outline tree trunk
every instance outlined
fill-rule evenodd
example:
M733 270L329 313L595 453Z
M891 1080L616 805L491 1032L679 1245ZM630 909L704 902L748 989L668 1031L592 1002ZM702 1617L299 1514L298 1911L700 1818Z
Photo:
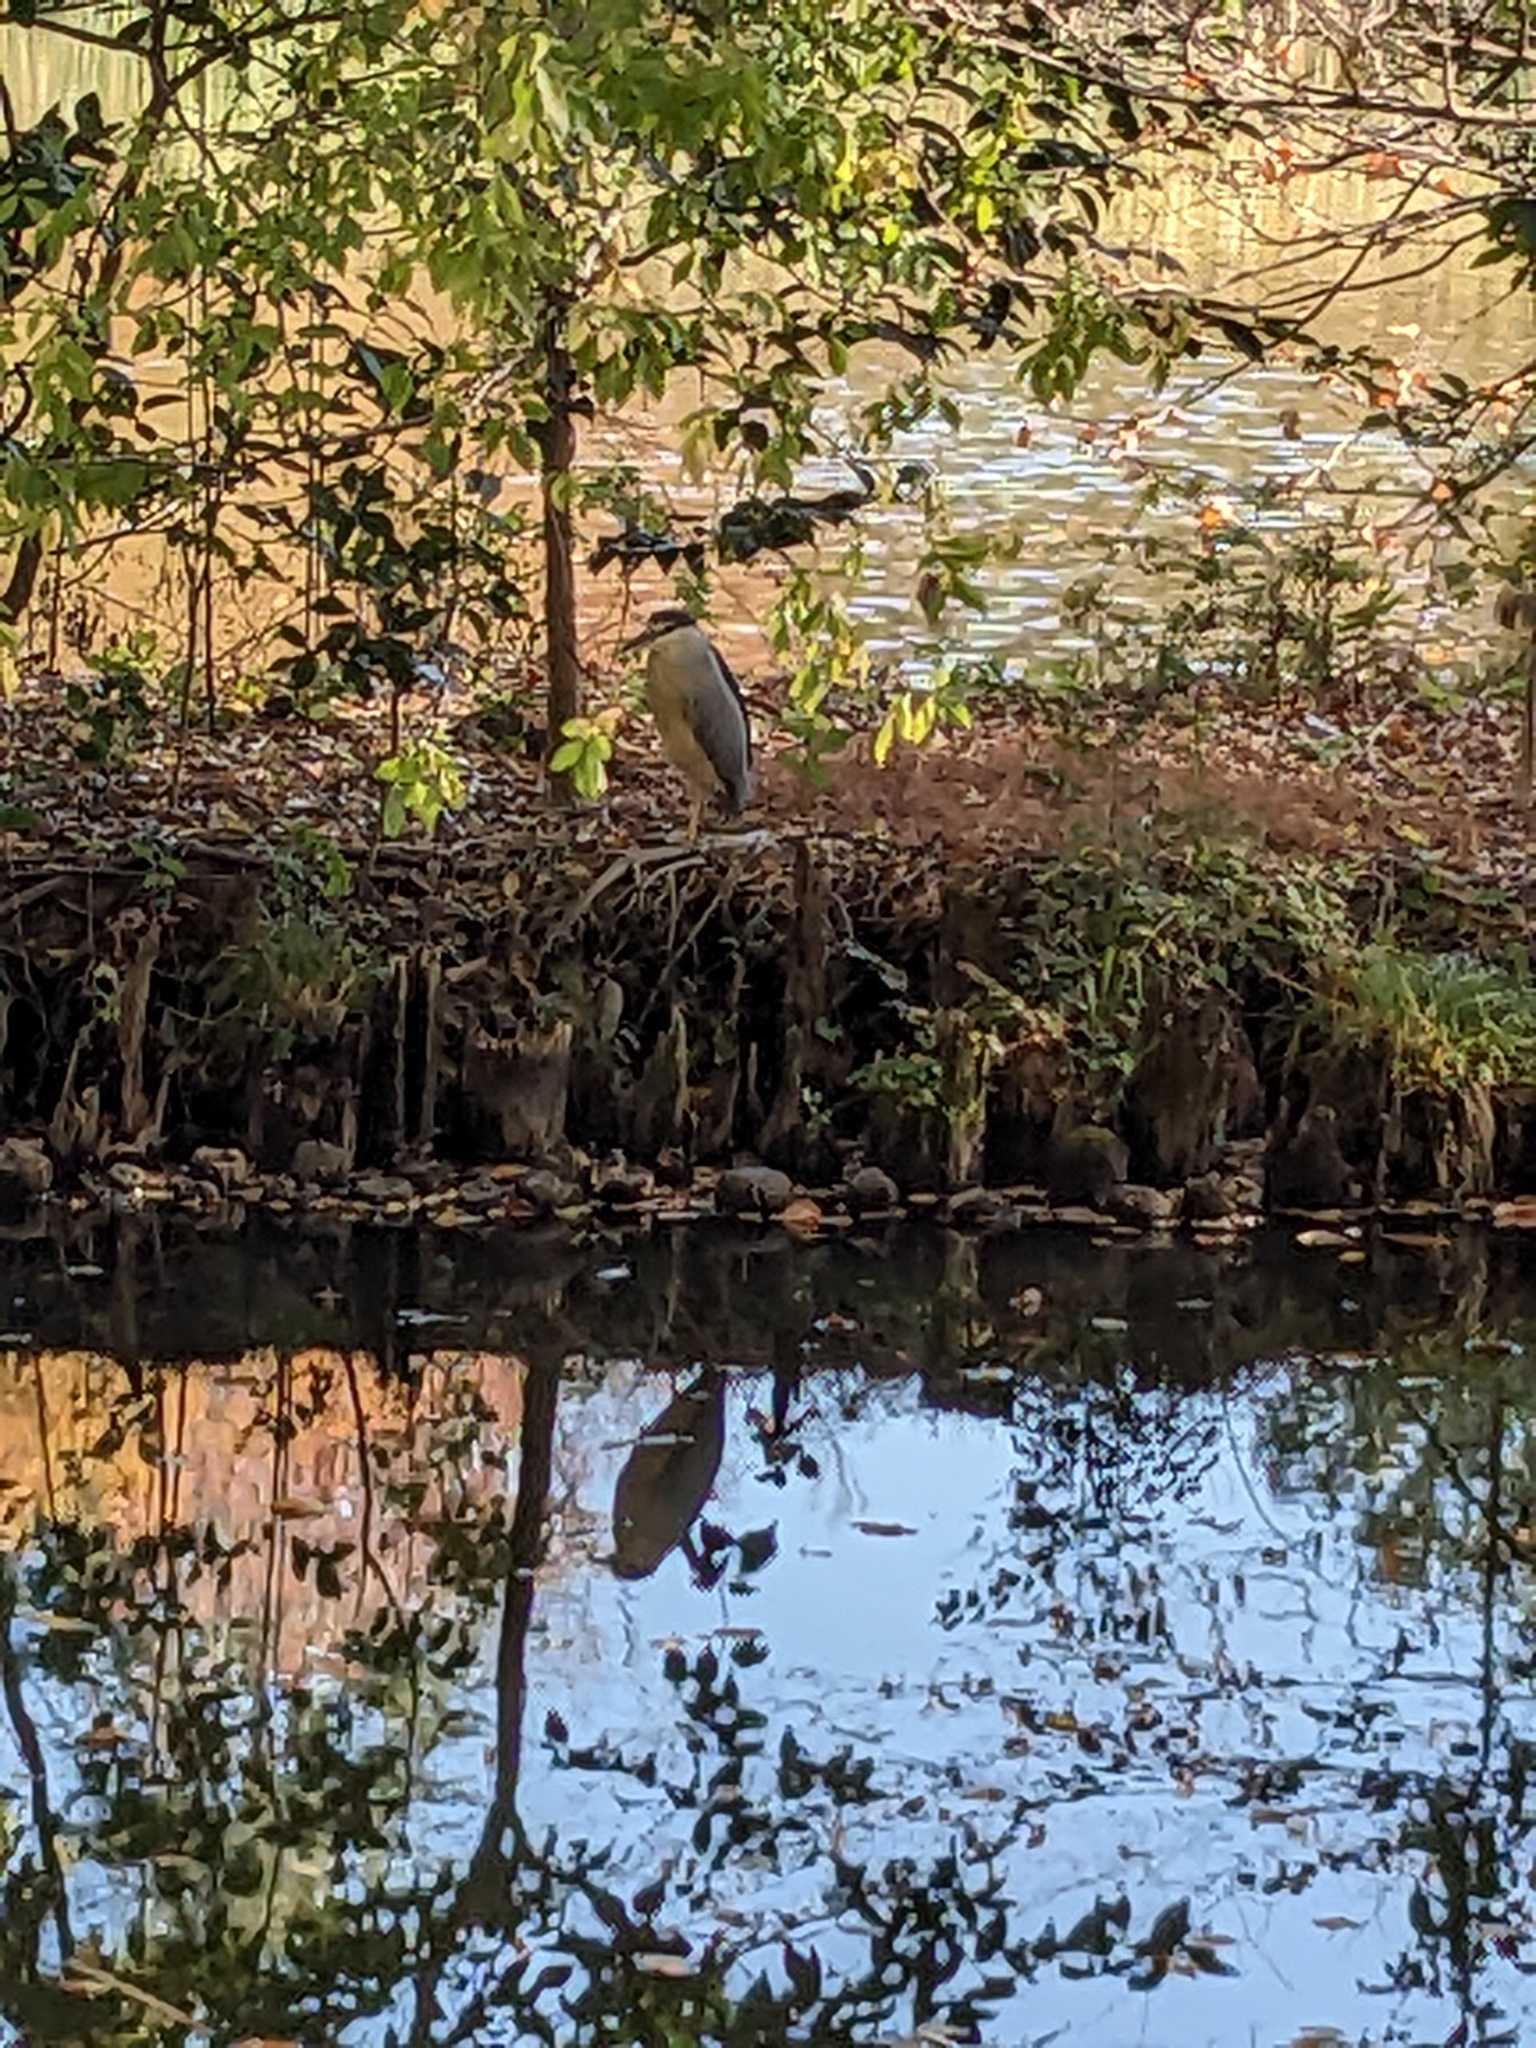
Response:
M1517 792L1520 800L1529 808L1533 800L1533 782L1536 778L1536 592L1507 587L1499 593L1495 609L1496 622L1502 629L1528 636L1525 664L1525 682Z
M153 84L132 144L133 161L111 204L118 216L126 215L137 194L154 145L180 90L206 69L204 60L188 68L174 85L165 67L165 40L168 11L162 4L152 13L152 34L148 54ZM0 625L15 626L32 602L45 551L44 536L38 532L21 540L6 587L0 591ZM92 239L92 247L103 245L105 252L93 289L98 300L107 301L116 283L129 246L126 236L101 237L102 221ZM87 401L77 398L71 403L71 416L77 425L86 417ZM0 295L0 304L11 306L28 277L21 278L15 289ZM48 458L62 451L47 443L42 451ZM14 134L14 119L7 123Z
M544 608L547 670L547 737L549 753L559 745L564 724L581 713L581 675L578 651L572 518L570 500L576 441L571 405L575 371L563 343L562 314L552 313L546 329L545 396L549 412L540 434L545 590Z
M44 554L44 544L41 536L34 534L23 539L19 546L8 583L0 593L0 625L17 625L31 602Z

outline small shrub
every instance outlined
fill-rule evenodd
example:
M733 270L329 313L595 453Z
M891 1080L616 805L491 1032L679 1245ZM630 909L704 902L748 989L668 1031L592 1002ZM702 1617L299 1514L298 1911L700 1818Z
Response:
M451 754L432 740L411 741L380 764L375 774L386 790L381 824L385 838L400 837L412 820L420 822L431 835L444 811L461 808L467 793L461 769Z
M103 766L130 759L151 733L154 715L152 699L162 684L154 635L137 632L88 659L89 676L69 682L64 694L76 756L81 761Z
M1334 1040L1387 1058L1398 1087L1449 1093L1474 1085L1536 1083L1536 987L1524 962L1490 962L1465 953L1425 954L1380 940L1365 946L1334 975L1318 1000L1323 1023Z

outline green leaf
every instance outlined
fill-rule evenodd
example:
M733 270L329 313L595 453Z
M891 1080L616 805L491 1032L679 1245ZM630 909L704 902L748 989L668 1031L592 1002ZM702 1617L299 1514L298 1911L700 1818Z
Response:
M94 464L81 473L79 495L83 501L110 509L122 509L133 503L144 491L149 479L149 468L144 462L132 458Z
M589 799L594 799L600 796L607 787L608 778L603 756L593 750L586 750L573 772L573 782L579 794Z

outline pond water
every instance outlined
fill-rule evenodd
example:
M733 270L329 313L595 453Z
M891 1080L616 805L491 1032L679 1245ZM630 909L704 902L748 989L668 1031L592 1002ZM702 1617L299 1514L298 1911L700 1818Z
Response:
M556 1235L218 1234L128 1219L0 1242L0 1899L0 2042L622 2043L1353 2044L1523 2041L1536 2024L1533 1545L1536 1275L1518 1243L1405 1229L1346 1261L1269 1237L1222 1252L1028 1232L973 1240L910 1227L810 1245L709 1224L581 1245Z

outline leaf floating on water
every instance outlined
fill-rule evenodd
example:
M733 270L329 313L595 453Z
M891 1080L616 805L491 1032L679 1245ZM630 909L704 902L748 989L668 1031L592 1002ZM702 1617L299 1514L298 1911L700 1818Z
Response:
M795 1235L806 1236L814 1234L823 1226L823 1213L819 1205L811 1199L802 1197L791 1201L780 1213L777 1220L782 1227Z
M1294 1241L1299 1247L1308 1248L1349 1250L1354 1248L1352 1239L1340 1232L1327 1229L1307 1229L1297 1233Z
M1364 1923L1340 1914L1315 1916L1314 1924L1325 1931L1358 1930Z
M1139 1947L1139 1953L1154 1956L1167 1956L1183 1942L1191 1927L1191 1912L1189 1902L1186 1898L1161 1911L1157 1916L1146 1939Z
M857 1519L850 1525L857 1531L874 1536L888 1537L911 1536L918 1533L915 1527L893 1522Z
M1235 1966L1223 1960L1208 1943L1197 1941L1192 1937L1186 1942L1184 1952L1192 1966L1192 1974L1204 1974L1216 1976L1233 1976L1238 1974Z
M674 1979L688 1978L696 1974L694 1966L686 1956L666 1953L638 1954L634 1959L635 1968L646 1975Z
M77 1738L78 1746L91 1749L115 1749L125 1744L131 1739L125 1732L109 1722L102 1722L92 1727Z

